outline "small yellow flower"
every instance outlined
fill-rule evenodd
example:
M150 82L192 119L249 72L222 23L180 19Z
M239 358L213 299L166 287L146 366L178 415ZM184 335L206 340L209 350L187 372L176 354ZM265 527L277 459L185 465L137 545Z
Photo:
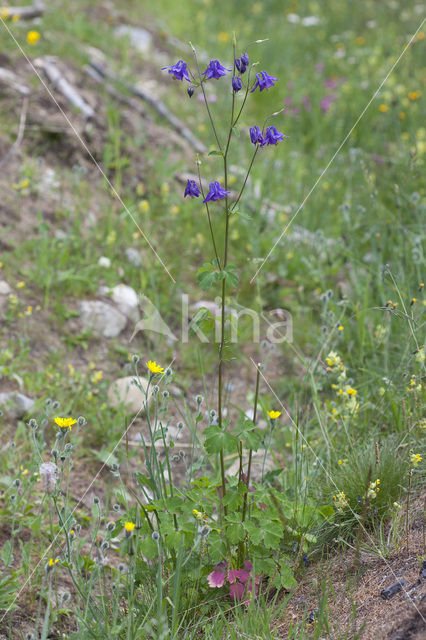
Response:
M40 33L36 31L32 30L27 33L27 43L31 45L35 45L38 41L40 37Z
M145 213L149 211L150 210L150 206L148 201L146 200L141 200L139 203L139 210L143 213Z
M92 384L96 384L102 380L103 378L103 371L101 370L97 370L99 371L94 372L91 377L90 380Z
M108 235L106 239L107 244L110 245L114 244L116 240L116 235L115 231L111 231Z
M399 112L398 116L400 120L402 120L406 118L406 116L405 112L401 111L402 112Z
M5 20L9 17L10 13L10 9L8 8L2 8L0 11L0 19Z
M72 364L68 364L68 372L69 376L73 376L75 372L75 370Z
M416 304L415 303L419 300L416 298L412 298L411 303L410 301L410 305Z
M72 431L72 425L78 423L76 422L78 421L73 418L65 418L55 417L54 422L61 428L68 428Z
M420 454L412 452L410 455L410 461L412 466L416 468L422 460L422 456Z
M281 412L279 411L270 410L272 411L268 411L267 413L271 420L274 420L281 416Z
M21 281L17 283L17 288L21 289L25 287L26 286L24 281Z
M339 325L341 326L338 326L338 331L343 331L344 329L343 325Z
M421 95L421 92L419 91L413 91L408 93L408 97L410 101L414 101L418 99Z
M135 529L135 525L134 523L129 521L124 523L125 533L126 531L126 537L130 537L131 536L134 529Z
M27 316L31 316L32 315L33 307L31 306L27 306L27 308L25 312L26 317Z
M151 361L151 360L147 362L146 365L150 372L153 374L163 373L164 372L164 368L159 365L154 361Z
M57 557L54 561L51 557L48 562L48 566L51 567L52 567L56 564L57 564L59 560L58 559Z
M386 105L385 104L381 104L379 107L379 111L382 113L386 113L388 110L390 108Z
M357 394L357 390L353 388L349 387L345 389L347 390L346 391L349 396L355 396Z

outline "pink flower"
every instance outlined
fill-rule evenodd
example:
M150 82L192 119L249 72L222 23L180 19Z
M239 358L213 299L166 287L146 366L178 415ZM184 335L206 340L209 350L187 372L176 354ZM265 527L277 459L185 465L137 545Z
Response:
M225 582L226 576L226 563L227 562L223 561L217 565L214 569L207 577L208 583L210 587L215 588L213 587L219 588L223 586Z
M221 561L207 577L209 586L219 588L225 585L227 581L229 584L229 594L233 600L243 600L244 593L252 593L253 589L253 579L254 581L254 595L257 596L258 590L262 575L252 575L252 565L250 561L246 561L243 569L231 569L227 570L227 565L225 561ZM245 603L249 602L249 598L246 598Z

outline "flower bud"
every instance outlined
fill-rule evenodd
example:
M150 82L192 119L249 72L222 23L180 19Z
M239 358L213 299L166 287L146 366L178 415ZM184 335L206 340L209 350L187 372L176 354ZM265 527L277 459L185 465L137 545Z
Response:
M235 75L232 79L232 85L234 92L236 92L240 91L242 87L242 83L240 78L236 76Z
M194 88L192 87L188 87L187 90L188 96L191 98L193 96L194 92Z

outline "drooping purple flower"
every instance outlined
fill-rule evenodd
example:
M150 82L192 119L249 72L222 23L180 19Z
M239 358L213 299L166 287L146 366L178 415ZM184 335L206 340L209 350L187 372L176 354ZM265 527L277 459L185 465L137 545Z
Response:
M193 197L199 197L200 195L200 190L197 184L194 180L188 180L187 183L184 193L184 197L188 196Z
M235 61L235 65L241 75L245 73L247 66L242 60L242 58L236 58Z
M232 79L232 85L234 92L237 92L241 90L242 88L242 82L240 78L236 76L235 75Z
M195 91L193 87L188 87L187 90L188 96L191 98L193 96L194 92Z
M241 55L241 62L247 66L249 65L249 57L247 53L248 52L246 52Z
M252 143L255 144L260 144L262 147L265 143L264 138L263 139L262 133L259 127L255 125L255 127L250 128L250 138Z
M269 126L266 130L264 138L264 144L269 145L276 145L280 141L289 136L287 136L281 132L280 132L273 126Z
M269 75L265 70L256 74L256 82L250 92L254 92L258 86L260 92L265 89L273 87L278 78Z
M178 80L182 80L185 78L190 83L190 78L188 74L187 68L187 64L183 60L179 60L176 64L171 66L162 68L162 70L168 70L168 73L173 75Z
M202 202L205 203L211 201L213 202L226 197L231 191L225 191L220 185L219 181L214 181L209 184L209 191L206 197Z
M205 76L205 79L218 79L221 77L225 76L227 72L232 71L223 67L219 61L215 59L216 60L211 60L206 70L201 74Z

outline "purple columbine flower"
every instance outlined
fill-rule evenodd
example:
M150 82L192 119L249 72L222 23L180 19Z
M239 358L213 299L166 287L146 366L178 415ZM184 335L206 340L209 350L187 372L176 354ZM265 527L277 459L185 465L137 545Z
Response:
M176 64L171 66L162 68L163 71L167 69L169 74L173 74L177 80L182 80L185 78L190 83L190 78L188 74L187 68L187 64L183 60L179 60Z
M193 197L199 197L200 195L200 190L197 184L194 180L188 180L187 183L184 193L184 197L188 196Z
M244 74L246 70L247 66L242 60L242 58L236 58L235 61L235 65L240 74Z
M269 126L266 130L264 139L266 145L275 145L280 141L285 139L283 138L289 137L280 132L273 126Z
M241 55L241 61L244 65L248 66L249 64L249 57L246 51L245 53Z
M259 127L255 125L255 127L250 128L250 138L252 143L255 144L260 144L262 147L265 143L264 139L261 131Z
M213 202L226 197L226 195L230 193L230 191L225 191L220 185L219 181L214 181L209 184L209 191L206 197L202 202L205 203L211 201Z
M236 76L235 75L232 79L232 85L234 92L237 92L241 90L242 88L242 82L240 78Z
M260 92L265 89L271 88L278 79L269 75L265 70L256 74L256 82L251 91L253 93L258 86Z
M226 68L222 66L218 60L211 60L206 70L201 75L205 75L205 79L218 79L221 77L225 76L227 72L232 70Z

